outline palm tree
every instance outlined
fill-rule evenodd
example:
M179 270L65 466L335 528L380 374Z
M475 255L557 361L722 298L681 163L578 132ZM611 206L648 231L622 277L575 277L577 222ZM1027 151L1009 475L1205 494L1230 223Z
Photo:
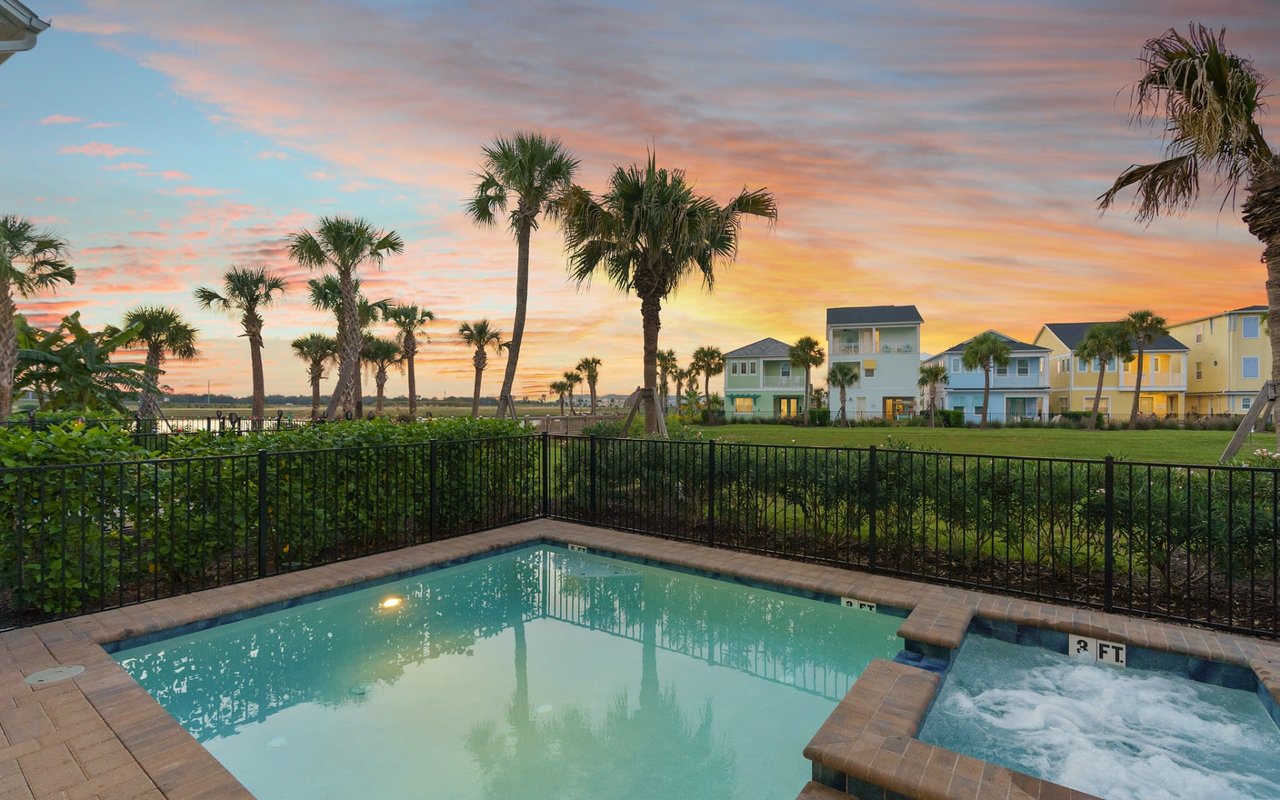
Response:
M1229 197L1243 184L1246 197L1242 209L1245 226L1264 246L1273 381L1280 381L1280 158L1265 141L1260 123L1267 80L1248 59L1225 49L1225 30L1216 32L1202 25L1192 24L1185 36L1172 29L1144 43L1140 57L1145 71L1133 90L1134 122L1164 117L1164 160L1151 164L1130 166L1099 199L1100 208L1106 211L1125 188L1136 187L1137 221L1148 223L1165 214L1180 212L1192 206L1199 197L1201 172L1213 172ZM1274 418L1280 423L1280 404L1274 405Z
M660 396L659 401L664 413L668 405L670 381L672 375L678 367L675 351L671 349L658 351L657 359Z
M1086 423L1089 429L1093 429L1096 424L1107 366L1113 359L1127 363L1133 360L1132 345L1134 340L1126 323L1109 322L1095 324L1088 329L1074 350L1074 355L1087 361L1096 361L1099 365L1099 373L1092 410Z
M575 371L567 371L563 373L563 380L568 386L568 395L569 411L571 415L576 413L574 409L573 394L575 387L583 382L583 376L579 373Z
M253 399L251 417L258 425L265 415L265 388L262 358L263 340L262 336L263 320L259 310L271 306L276 295L285 292L286 280L280 275L269 273L263 268L242 268L233 266L223 275L223 294L206 287L197 287L195 297L202 308L239 314L242 327L250 345Z
M693 354L692 361L694 368L701 374L704 387L704 404L708 411L710 410L710 400L709 383L711 378L723 373L725 364L723 355L719 348L709 346L705 346L696 349Z
M539 214L555 215L559 209L559 199L570 187L579 162L555 139L532 132L518 132L510 138L499 137L483 149L483 157L474 195L465 205L466 213L478 225L493 226L500 215L507 212L510 229L517 242L516 307L506 369L498 403L498 415L516 416L512 394L526 320L531 232L538 227Z
M12 410L15 372L18 358L15 295L26 298L40 291L55 290L60 283L74 284L76 276L75 270L65 262L68 246L66 242L49 231L38 230L30 220L12 215L0 216L0 421L8 420Z
M684 384L694 382L697 378L696 373L691 366L684 368L678 368L673 369L671 374L675 384L676 404L676 414L680 416L682 409L683 392Z
M841 424L847 425L847 415L846 410L847 390L858 382L858 374L849 362L838 362L831 365L828 373L827 380L829 386L839 390L839 419Z
M295 262L310 269L330 270L337 279L340 297L337 337L339 353L339 376L325 416L333 416L340 404L345 412L359 413L360 398L357 393L360 371L360 355L363 339L359 319L357 273L365 265L380 267L388 254L402 254L404 247L403 241L394 231L386 232L375 229L368 221L356 218L323 217L314 232L305 229L289 236L289 256Z
M428 322L435 319L434 314L429 310L410 304L391 305L384 314L384 319L396 327L400 340L400 344L407 370L409 404L408 413L411 418L416 418L417 402L415 360L418 349L418 335Z
M399 342L365 333L361 355L363 362L373 368L376 391L375 413L381 415L384 407L385 388L389 367L402 365L404 356Z
M792 366L803 368L805 387L803 403L805 422L808 423L810 401L812 389L811 384L811 369L820 366L824 363L825 353L818 340L810 336L803 336L789 349L789 359Z
M37 391L42 409L126 414L126 397L147 388L149 374L144 364L121 361L114 357L136 333L138 328L119 330L110 326L101 332L91 332L81 325L78 311L64 317L55 330L45 331L31 327L21 315L16 316L18 351L15 389L33 388Z
M482 375L487 365L488 357L486 350L491 348L495 354L501 354L508 346L503 340L501 332L492 326L489 320L483 319L475 322L465 322L460 325L458 332L459 339L463 344L474 348L473 363L475 371L472 410L471 415L478 418Z
M325 377L325 368L335 360L337 355L337 344L334 338L318 333L313 333L293 340L291 344L296 356L306 362L308 375L312 394L312 405L311 418L315 419L319 416L320 406L320 383Z
M602 359L591 355L580 360L576 367L577 372L586 380L590 395L590 414L594 416L597 412L597 384L599 376L599 369L602 364Z
M570 276L581 285L600 270L621 292L634 292L640 299L643 324L643 385L641 398L646 410L646 432L657 433L662 415L656 402L658 337L661 324L661 305L695 269L708 289L713 287L717 266L727 265L736 258L744 214L776 220L776 198L768 190L743 191L723 207L709 197L697 195L681 170L659 170L651 153L646 166L615 167L606 190L598 199L581 187L573 187L564 204Z
M983 404L979 428L986 428L988 419L991 375L992 369L997 366L1004 367L1009 364L1011 349L1007 341L992 331L987 331L971 339L966 345L962 353L962 362L966 369L982 369L984 374Z
M949 377L945 365L939 364L922 365L919 370L918 385L925 393L928 398L928 406L930 427L936 427L936 416L937 394L940 387L949 384ZM985 398L984 400L984 416L986 409Z
M332 311L337 319L337 326L340 331L344 325L342 310L342 290L340 280L334 275L326 275L321 278L308 280L309 301L314 309ZM362 339L369 327L383 319L393 304L390 297L371 302L362 292L360 278L354 278L352 282L357 298L357 318ZM363 415L363 380L361 371L357 371L353 393L355 400L355 416ZM325 412L328 417L333 412Z
M1122 321L1136 345L1136 374L1134 388L1134 394L1129 423L1129 429L1135 428L1138 420L1141 388L1144 366L1144 349L1158 338L1169 334L1166 319L1149 310L1138 310L1132 312Z
M571 387L566 381L561 380L550 383L549 388L552 393L557 395L560 406L560 415L565 416L565 398Z
M138 417L146 419L159 418L159 376L163 374L162 364L168 354L183 361L193 359L199 355L196 343L198 331L184 320L175 309L161 306L139 306L125 313L123 328L128 329L137 328L135 334L128 341L129 346L144 346L146 350L147 385L139 394Z

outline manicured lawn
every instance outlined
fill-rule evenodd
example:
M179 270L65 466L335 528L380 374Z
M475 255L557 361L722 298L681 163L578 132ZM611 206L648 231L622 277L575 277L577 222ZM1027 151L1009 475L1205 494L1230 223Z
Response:
M1102 458L1109 455L1130 460L1175 463L1216 463L1232 434L1228 431L1160 430L1138 431L1092 431L1050 428L1001 429L993 430L900 427L894 428L808 428L784 425L743 425L698 426L704 435L727 441L751 443L865 447L870 445L889 446L891 439L918 447L948 452L1002 455L1083 458ZM1241 452L1247 454L1257 447L1275 448L1275 434L1254 434Z

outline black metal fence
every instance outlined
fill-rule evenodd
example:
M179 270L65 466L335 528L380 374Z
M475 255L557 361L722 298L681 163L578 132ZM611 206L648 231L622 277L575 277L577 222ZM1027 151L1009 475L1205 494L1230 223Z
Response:
M284 572L543 516L740 550L1273 636L1280 635L1280 469L950 454L907 450L789 447L690 441L542 435L287 453L163 459L121 463L0 469L0 628L75 614Z

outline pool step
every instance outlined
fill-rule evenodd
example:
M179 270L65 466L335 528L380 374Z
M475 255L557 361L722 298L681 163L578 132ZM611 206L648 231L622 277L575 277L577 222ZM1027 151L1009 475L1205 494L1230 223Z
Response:
M816 782L810 781L803 789L795 800L850 800L850 795L831 788Z

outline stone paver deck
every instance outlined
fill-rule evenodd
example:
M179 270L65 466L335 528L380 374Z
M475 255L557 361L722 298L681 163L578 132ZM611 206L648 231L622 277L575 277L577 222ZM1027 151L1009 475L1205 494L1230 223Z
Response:
M903 638L944 649L957 646L974 615L1253 667L1274 698L1280 699L1280 647L1273 643L1187 627L982 594L836 568L782 560L544 519L350 561L0 634L0 800L244 799L252 796L103 650L101 645L323 591L394 576L513 545L547 539L702 570L911 610L900 631ZM931 798L1084 798L1079 794L919 742L913 738L938 682L936 675L908 666L877 661L864 673L807 750L827 779L837 773L862 780L881 779L901 796ZM87 670L77 678L41 687L26 685L23 677L56 665L84 665ZM803 788L802 797L826 800L849 795L815 782Z

